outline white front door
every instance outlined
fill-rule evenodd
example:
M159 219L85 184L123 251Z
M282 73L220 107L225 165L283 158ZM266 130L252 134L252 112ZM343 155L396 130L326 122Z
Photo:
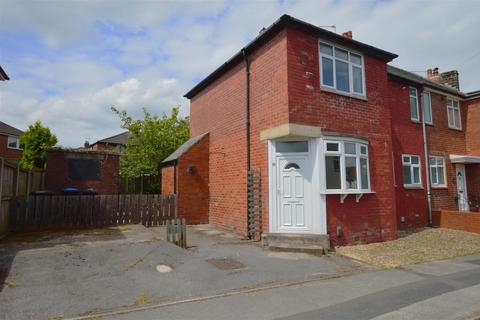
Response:
M278 212L278 232L312 232L312 210L311 206L312 190L311 180L312 176L311 163L308 155L278 155L276 163L278 178L277 192Z
M456 181L457 187L458 207L459 211L469 211L468 197L467 192L466 177L465 170L465 166L462 164L456 164Z

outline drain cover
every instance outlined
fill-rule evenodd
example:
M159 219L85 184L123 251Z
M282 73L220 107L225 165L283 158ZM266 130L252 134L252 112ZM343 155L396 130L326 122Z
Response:
M172 271L172 269L170 266L166 265L163 265L161 264L156 266L156 270L161 273L167 273Z
M215 259L211 259L205 260L209 263L221 270L231 270L242 269L246 267L244 264L234 259L228 258L213 258Z

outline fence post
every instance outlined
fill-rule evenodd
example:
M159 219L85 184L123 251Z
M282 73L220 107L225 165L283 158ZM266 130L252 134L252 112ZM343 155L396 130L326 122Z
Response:
M32 183L31 171L29 168L27 172L26 183L26 198L28 199L30 195L31 189L31 181Z
M13 195L15 198L18 194L19 177L20 171L20 166L18 162L16 164L14 177L13 178Z

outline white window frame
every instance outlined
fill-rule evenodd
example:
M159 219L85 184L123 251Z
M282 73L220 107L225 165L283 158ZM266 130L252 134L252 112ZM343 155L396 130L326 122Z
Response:
M409 105L410 117L413 122L420 122L420 115L419 108L418 93L417 88L413 87L409 87ZM417 118L414 118L412 112L411 99L413 96L411 92L411 90L415 90L415 96L416 108Z
M429 91L423 91L421 95L422 101L423 113L422 115L424 120L426 124L433 125L433 117L432 108L431 95ZM429 111L430 117L430 121L427 121L426 116L425 117L427 109ZM425 103L425 101L424 96L428 96L429 97L428 100L429 102L427 106Z
M371 193L371 184L369 164L369 152L368 143L364 141L359 141L356 139L329 138L324 140L323 144L324 154L323 166L324 178L324 188L326 194L350 194ZM341 189L327 189L326 160L326 156L339 156L340 160L340 175ZM356 157L356 166L357 188L347 188L346 183L346 177L345 158L348 157ZM362 189L361 163L361 159L366 159L367 163L367 175L368 189ZM345 143L351 143L355 144L355 154L345 154ZM339 151L327 151L327 143L335 143L339 145ZM366 147L366 154L361 154L361 147Z
M430 178L431 182L431 186L437 188L447 187L446 165L445 158L441 156L430 155L429 158ZM443 172L444 182L443 184L439 184L438 181L438 172L439 168L443 168ZM434 168L437 172L437 183L432 180L433 175L432 172ZM438 165L438 159L442 159L442 161L443 165ZM435 159L435 164L432 165L430 162L433 159Z
M320 83L320 88L327 88L343 94L351 95L366 98L365 68L365 63L364 56L360 53L331 43L327 41L319 40L318 42ZM348 64L349 80L349 91L343 91L337 89L336 73L336 66L335 59ZM333 86L327 85L323 83L322 62L322 57L324 57L332 60L333 68ZM362 75L362 93L354 92L353 89L353 67L357 67L361 69ZM332 47L333 52L333 56L321 52L320 47L321 43ZM343 59L335 56L335 51L337 48L341 50L346 51L348 55L348 60ZM361 60L361 65L351 62L350 55L353 54L360 56Z
M455 99L449 98L447 96L447 109L448 127L452 129L461 130L462 130L462 123L461 116L460 101ZM458 112L458 118L459 122L457 126L457 124L455 124L455 112ZM450 110L453 110L454 116L453 114L453 119L450 118Z
M17 136L8 136L7 141L7 148L10 149L21 150L20 145L20 138ZM10 147L10 142L11 144L13 138L14 139L16 140L16 147Z
M423 187L422 180L422 169L421 158L419 155L407 154L403 154L401 155L402 165L402 180L403 178L404 166L408 165L410 168L410 175L412 183L408 184L406 184L404 180L403 183L404 187L409 188L419 188ZM414 174L413 173L413 168L418 168L419 170L419 181L420 182L416 183L413 181ZM415 157L419 159L418 164L413 164L411 160L413 158L411 157ZM405 162L405 157L409 157L409 163Z

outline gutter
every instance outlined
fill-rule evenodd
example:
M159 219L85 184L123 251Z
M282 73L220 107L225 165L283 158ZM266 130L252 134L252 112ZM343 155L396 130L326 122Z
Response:
M249 213L248 202L248 173L251 169L251 161L250 138L250 63L247 55L244 48L242 52L245 63L246 79L246 137L246 158L247 180L246 200L247 202L247 233L249 229L248 217Z
M420 95L421 99L421 104L420 102L422 114L422 131L423 139L424 153L424 157L426 177L427 202L428 210L428 221L429 227L433 227L432 211L431 188L430 177L429 164L428 147L426 134L425 111L422 95ZM422 92L423 94L423 89Z

